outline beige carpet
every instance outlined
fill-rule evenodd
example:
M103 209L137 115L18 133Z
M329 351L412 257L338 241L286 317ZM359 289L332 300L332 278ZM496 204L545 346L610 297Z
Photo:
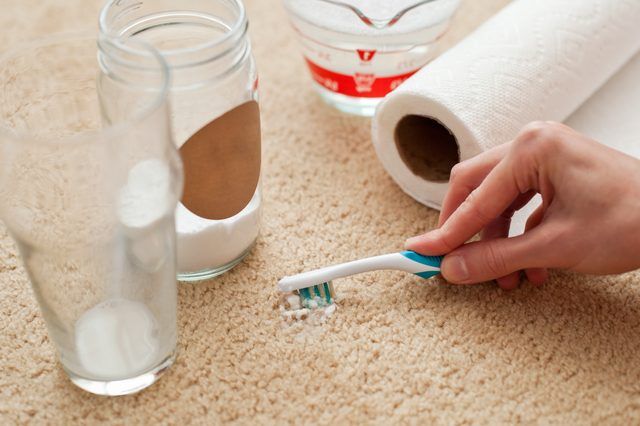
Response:
M549 283L541 288L528 286L506 293L492 285L453 287L391 272L364 275L335 282L342 299L337 312L323 325L299 324L289 328L279 320L275 282L283 275L329 263L401 249L404 238L435 226L437 213L414 202L394 185L376 160L369 138L369 121L341 115L324 105L314 94L279 0L248 0L255 51L259 66L266 155L264 182L264 227L258 246L245 262L223 278L179 288L180 355L177 362L157 384L134 396L111 398L93 396L74 387L60 368L14 246L4 229L0 227L0 425L31 422L40 424L101 423L129 424L266 423L447 423L640 423L640 273L601 278L554 273ZM92 1L3 1L0 17L0 50L36 35L94 25L99 4ZM446 40L451 44L504 4L507 0L467 0Z

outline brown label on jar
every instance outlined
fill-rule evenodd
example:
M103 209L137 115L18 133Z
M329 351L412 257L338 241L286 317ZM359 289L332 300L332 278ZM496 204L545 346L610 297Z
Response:
M229 111L206 125L187 140L180 150L184 168L185 183L182 201L185 207L198 216L209 219L218 220L229 218L237 214L249 203L255 192L259 181L261 162L261 141L259 108L257 102L249 101Z

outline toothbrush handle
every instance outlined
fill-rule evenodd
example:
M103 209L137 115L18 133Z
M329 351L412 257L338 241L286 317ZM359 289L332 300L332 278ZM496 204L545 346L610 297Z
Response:
M301 273L297 275L283 278L279 283L279 286L282 291L290 291L330 281L335 279L370 271L379 270L400 270L414 274L426 279L438 274L440 270L439 267L442 257L423 256L417 253L409 251L404 252L387 254L357 260Z
M281 291L289 291L325 282L344 277L366 272L383 269L398 269L398 253L391 253L352 261L305 272L292 276L283 278L280 282Z
M444 256L428 256L422 255L413 251L404 251L397 254L413 263L406 264L406 261L402 261L407 265L403 270L414 274L426 279L434 276L440 273L440 267L443 257Z
M412 251L403 251L403 252L387 254L357 260L326 268L322 270L331 270L336 273L341 273L334 278L340 278L346 276L370 271L387 269L394 270L400 270L418 275L424 278L428 278L437 274L427 274L433 272L439 273L442 256L425 256Z

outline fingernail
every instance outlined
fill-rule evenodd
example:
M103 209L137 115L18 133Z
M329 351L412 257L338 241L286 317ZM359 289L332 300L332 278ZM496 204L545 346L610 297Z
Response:
M455 255L453 256L449 256L445 258L442 265L442 269L444 277L446 280L456 283L463 283L469 279L469 273L465 259L461 256Z

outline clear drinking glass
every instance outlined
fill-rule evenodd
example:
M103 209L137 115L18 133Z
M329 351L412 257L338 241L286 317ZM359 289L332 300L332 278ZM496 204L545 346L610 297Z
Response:
M181 191L181 164L171 139L167 98L169 71L161 56L151 48L137 44L128 46L84 34L71 34L17 47L0 58L0 217L16 241L49 332L63 366L73 383L85 390L101 395L119 395L134 392L152 384L173 362L177 337L174 210Z
M448 28L452 16L459 5L459 0L283 0L301 44L303 54L313 80L314 88L327 103L342 111L363 116L372 116L381 99L434 58L437 53L437 41Z
M238 0L109 0L100 13L100 31L106 36L143 40L157 48L167 61L172 73L172 83L170 92L172 128L184 164L185 190L176 212L178 259L178 278L182 281L197 281L220 275L235 266L250 252L259 233L261 202L259 177L261 156L257 73L247 32L248 22L242 2Z

